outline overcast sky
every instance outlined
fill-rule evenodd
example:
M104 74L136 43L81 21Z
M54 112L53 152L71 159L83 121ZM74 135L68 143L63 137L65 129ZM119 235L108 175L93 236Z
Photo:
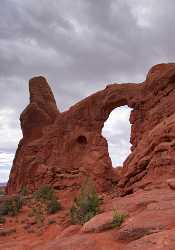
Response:
M35 75L43 75L47 77L56 97L58 107L62 111L67 109L76 102L98 90L103 89L108 83L117 82L142 82L145 78L146 73L152 65L163 62L175 62L175 31L174 27L175 19L175 0L169 0L54 0L0 0L0 182L7 180L9 172L17 145L21 135L19 120L19 115L28 102L28 79ZM114 166L121 165L129 150L129 139L130 131L129 118L130 110L124 107L112 112L110 117L105 126L103 133L108 139L109 149Z

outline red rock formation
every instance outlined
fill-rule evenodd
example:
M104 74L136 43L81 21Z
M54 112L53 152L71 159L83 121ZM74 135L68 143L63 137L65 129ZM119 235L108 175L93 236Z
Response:
M143 188L147 185L156 185L156 183L164 183L164 180L175 175L175 162L174 158L175 150L175 108L174 104L175 96L175 63L170 64L162 64L152 67L147 76L146 80L142 85L142 92L140 100L135 106L132 112L131 111L130 121L132 125L131 138L132 148L132 152L124 163L122 175L119 185L122 189L123 194L131 193L139 188Z
M88 97L71 107L68 111L61 113L57 110L54 98L50 89L45 79L41 77L31 79L29 83L30 87L30 104L24 111L21 116L21 125L23 133L23 138L20 143L15 157L6 192L11 193L19 191L23 186L27 186L30 190L34 190L39 186L47 183L52 185L59 190L73 190L79 187L86 176L91 176L99 191L104 191L109 189L114 178L106 140L102 137L101 133L104 123L113 109L120 106L127 105L134 110L131 113L130 120L132 127L131 136L132 152L124 163L119 184L118 192L123 195L131 193L137 189L149 184L171 177L175 174L175 163L174 159L175 141L175 107L174 103L175 93L175 64L162 64L154 66L150 71L144 83L140 84L113 84L108 86L103 90L96 93Z
M56 104L53 94L45 78L41 77L35 77L29 81L30 103L22 113L20 118L22 131L23 132L23 136L27 141L32 140L33 140L42 136L42 131L44 127L54 122L58 114L58 110Z

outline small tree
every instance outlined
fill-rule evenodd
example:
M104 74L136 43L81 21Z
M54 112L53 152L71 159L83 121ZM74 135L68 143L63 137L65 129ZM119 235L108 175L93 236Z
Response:
M92 182L88 177L83 185L82 185L79 196L78 197L74 199L74 202L70 210L71 222L74 224L83 224L100 212L100 208L101 200L98 195L97 196L96 190Z

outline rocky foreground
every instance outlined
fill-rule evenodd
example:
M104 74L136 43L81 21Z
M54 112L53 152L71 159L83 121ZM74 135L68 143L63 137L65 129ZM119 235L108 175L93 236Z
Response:
M145 81L139 84L132 83L122 84L113 84L81 101L62 113L58 110L53 94L45 78L41 77L35 77L29 81L30 103L22 113L20 118L23 137L18 146L6 192L10 196L18 193L25 187L31 194L41 186L46 184L53 187L62 205L62 209L53 215L45 215L43 224L39 227L29 216L31 207L30 198L18 215L13 218L8 216L0 231L0 249L29 250L27 249L42 250L82 250L89 249L101 250L105 249L136 250L175 250L175 244L175 115L175 63L156 65L149 71ZM113 169L109 158L107 142L101 134L104 123L113 109L127 104L132 110L130 118L132 151L124 163L122 169ZM81 186L87 176L91 178L96 187L97 192L103 198L100 213L82 225L72 225L69 216L71 205ZM122 214L128 214L121 226L113 227L114 216L112 211L118 211Z
M153 188L140 189L133 194L122 197L115 197L109 194L103 194L103 199L102 212L94 217L83 225L71 225L69 218L70 197L62 199L63 208L56 214L45 217L45 221L42 226L38 226L36 221L29 216L30 207L25 206L16 217L8 217L6 224L1 226L0 231L0 249L25 250L92 250L90 249L99 250L150 250L175 250L175 180L169 180L163 185L158 185ZM117 210L128 215L121 227L111 228L113 209Z

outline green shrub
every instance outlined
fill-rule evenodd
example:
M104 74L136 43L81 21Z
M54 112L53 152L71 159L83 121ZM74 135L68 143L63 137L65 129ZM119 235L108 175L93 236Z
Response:
M83 224L100 212L100 208L101 200L97 194L94 186L92 182L91 182L88 178L82 186L78 197L74 199L74 202L70 210L70 212L71 222L74 224Z
M16 197L11 198L3 202L0 207L0 213L1 217L3 215L9 215L13 216L17 215L22 207L22 200L20 196L16 196Z
M60 210L61 209L61 205L59 201L58 202L56 198L52 198L49 202L48 200L47 209L47 210L49 214L53 214Z
M127 216L127 214L118 212L115 208L113 211L113 218L112 227L114 228L118 227L116 228L120 227L125 220Z
M40 201L45 201L52 200L54 196L54 189L52 187L45 185L47 186L42 186L42 187L38 189L39 190L35 192L34 195L35 199L42 200Z
M34 193L34 197L37 202L40 203L41 201L45 207L45 211L47 211L47 213L51 214L55 213L61 209L61 205L59 201L57 201L57 199L55 195L54 190L52 187L48 186L44 186L39 189L39 190Z
M5 224L5 220L6 221L4 217L2 216L0 216L0 224Z

